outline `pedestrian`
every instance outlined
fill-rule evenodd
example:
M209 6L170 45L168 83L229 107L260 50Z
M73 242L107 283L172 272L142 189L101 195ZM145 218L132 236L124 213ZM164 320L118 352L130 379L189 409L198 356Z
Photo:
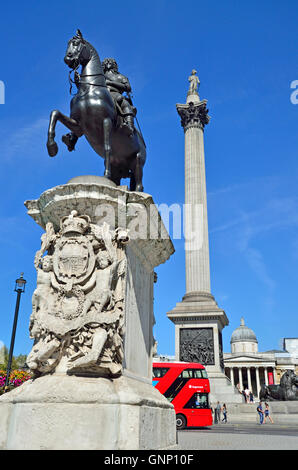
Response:
M223 404L222 411L223 413L223 417L222 422L227 423L227 409L225 404Z
M241 392L243 396L245 404L247 402L246 397L246 395L245 390L241 390L243 391Z
M266 421L268 417L270 421L273 425L274 424L273 420L270 415L270 412L269 405L266 401L265 404L265 409L264 422L265 425Z
M252 392L250 390L249 399L250 403L254 403L254 397Z
M216 422L216 418L215 409L213 405L214 404L210 404L211 411L213 420L213 424L217 424Z
M259 420L260 420L259 424L262 425L264 420L264 413L262 405L262 403L260 400L258 407L257 406L257 411L259 415Z
M215 422L218 423L216 422L220 423L221 413L221 406L219 401L218 400L215 410Z
M245 391L246 399L246 403L249 403L249 398L250 390L246 387Z

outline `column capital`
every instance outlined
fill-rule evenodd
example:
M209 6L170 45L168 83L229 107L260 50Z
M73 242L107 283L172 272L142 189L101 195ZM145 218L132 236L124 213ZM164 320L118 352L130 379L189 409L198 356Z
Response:
M209 111L206 107L207 103L207 100L203 100L196 103L191 101L186 104L176 104L177 111L181 118L181 125L184 129L184 131L191 127L196 127L200 128L204 130L205 125L209 123L210 119L208 112Z

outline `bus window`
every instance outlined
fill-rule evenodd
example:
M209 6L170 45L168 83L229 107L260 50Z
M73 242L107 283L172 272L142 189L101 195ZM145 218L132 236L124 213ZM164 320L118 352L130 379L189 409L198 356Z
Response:
M187 379L192 378L193 378L193 371L190 369L186 369L182 371L182 373L178 376L181 378Z
M197 408L201 408L206 409L204 408L209 408L208 398L208 394L204 393L201 393L197 394Z
M208 376L206 370L202 369L184 369L179 376L181 378L189 379L192 378L208 378Z
M194 378L200 378L204 377L202 375L202 370L198 369L193 371L194 374Z
M194 393L190 400L188 401L184 407L184 408L189 409L207 409L209 408L208 399L208 394L204 393Z
M153 370L153 377L156 378L160 378L164 376L167 372L169 369L170 368L166 368L154 367Z

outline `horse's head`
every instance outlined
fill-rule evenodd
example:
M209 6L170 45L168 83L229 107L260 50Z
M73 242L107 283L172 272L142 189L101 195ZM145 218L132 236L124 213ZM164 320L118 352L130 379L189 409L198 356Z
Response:
M84 39L79 29L76 34L76 35L68 41L68 45L64 59L65 63L72 69L76 68L80 65L86 65L91 57L91 50L92 48L90 44Z

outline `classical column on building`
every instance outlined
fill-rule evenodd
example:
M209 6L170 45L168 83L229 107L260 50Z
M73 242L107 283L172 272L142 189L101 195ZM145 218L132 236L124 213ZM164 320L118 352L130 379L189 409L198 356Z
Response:
M248 365L247 370L248 386L248 388L251 392L252 390L251 374L251 372L250 368Z
M277 378L276 369L277 368L273 367L273 374L274 384L277 384Z
M264 371L265 385L268 385L268 371L267 367L264 367Z
M230 369L230 378L232 386L235 386L234 377L234 369L232 366Z
M242 371L242 367L238 367L239 383L240 387L240 391L244 390L243 389L243 384Z
M260 388L260 380L259 371L259 367L256 367L256 379L257 391L257 395L259 398Z

